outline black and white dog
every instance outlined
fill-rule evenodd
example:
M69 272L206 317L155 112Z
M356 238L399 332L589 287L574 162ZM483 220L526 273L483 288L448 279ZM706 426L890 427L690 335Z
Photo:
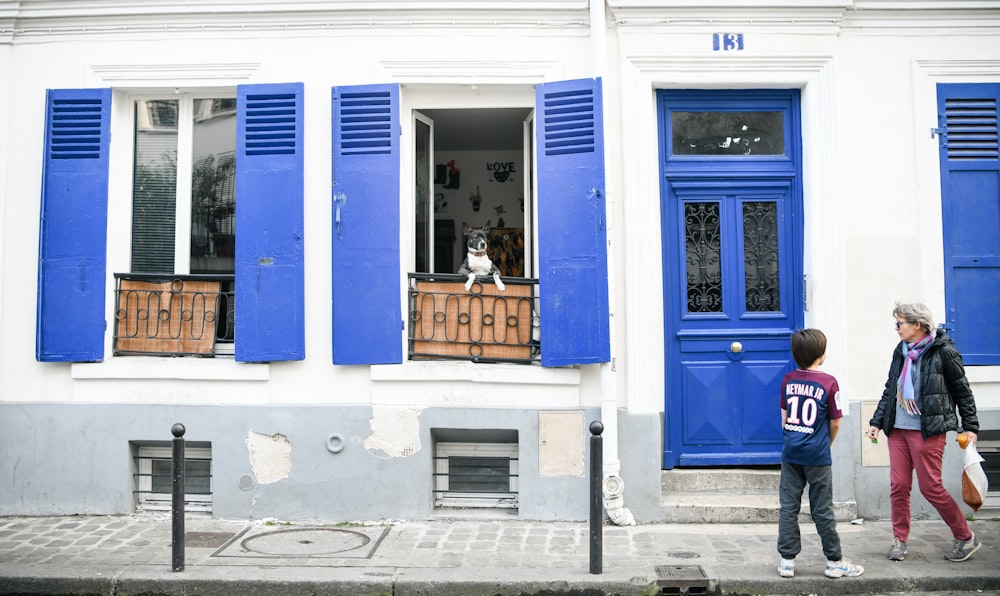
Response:
M469 292L477 275L482 276L491 275L499 291L505 291L505 286L500 278L500 273L498 269L488 256L488 248L489 244L488 233L492 222L488 220L482 228L470 228L464 221L462 225L463 234L466 238L467 256L457 272L461 275L467 275L467 280L464 287Z

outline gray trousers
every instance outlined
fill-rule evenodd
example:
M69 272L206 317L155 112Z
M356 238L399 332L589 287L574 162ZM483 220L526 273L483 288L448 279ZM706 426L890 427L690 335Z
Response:
M794 559L801 550L801 538L798 519L804 487L808 484L811 515L822 543L824 553L828 560L839 561L842 557L839 535L837 531L832 496L832 466L806 466L782 462L779 490L780 510L777 550L784 559Z

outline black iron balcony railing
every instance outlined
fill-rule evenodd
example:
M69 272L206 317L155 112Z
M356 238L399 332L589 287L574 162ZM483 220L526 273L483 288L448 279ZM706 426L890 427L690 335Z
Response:
M409 359L414 360L466 360L480 362L506 362L529 363L540 360L541 350L539 339L540 322L538 312L537 279L501 277L506 291L500 291L489 277L478 278L469 291L465 289L466 276L454 274L430 274L410 273L409 278L409 305L408 328Z
M139 354L173 356L187 355L212 356L218 353L230 353L234 338L234 326L233 275L188 275L116 273L116 301L113 349L115 355Z

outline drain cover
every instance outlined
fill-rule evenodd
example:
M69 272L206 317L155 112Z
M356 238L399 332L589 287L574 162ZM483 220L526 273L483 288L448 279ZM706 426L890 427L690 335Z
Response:
M655 567L657 578L657 583L661 595L688 594L708 594L709 581L701 566L683 566L661 565Z
M688 559L699 558L700 556L697 552L683 551L675 551L667 554L669 557L683 559Z
M390 528L374 526L348 529L323 527L285 528L276 530L256 529L252 532L250 527L213 554L212 557L298 558L327 558L331 557L352 558L370 558Z

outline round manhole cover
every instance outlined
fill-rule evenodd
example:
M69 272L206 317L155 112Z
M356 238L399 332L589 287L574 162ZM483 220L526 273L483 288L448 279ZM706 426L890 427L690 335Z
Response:
M363 547L370 542L370 538L363 534L348 530L325 528L303 528L279 530L260 534L244 539L240 544L245 550L272 556L321 556L344 552Z

